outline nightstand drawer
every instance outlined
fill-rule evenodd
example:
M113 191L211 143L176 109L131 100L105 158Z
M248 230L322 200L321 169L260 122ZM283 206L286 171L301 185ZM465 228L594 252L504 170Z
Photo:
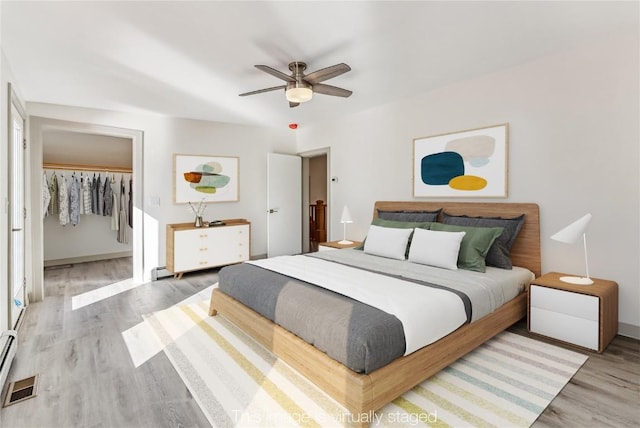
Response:
M593 278L593 285L578 285L566 282L560 279L568 274L556 272L549 272L533 281L529 289L528 308L528 328L530 332L552 338L602 353L617 333L618 315L618 284L612 281Z
M596 296L592 296L539 286L532 284L530 288L530 304L531 308L538 308L557 313L592 321L597 324L599 317L599 298Z
M540 308L535 307L531 307L529 320L531 332L536 333L594 350L598 350L599 340L599 324L598 320L590 320Z

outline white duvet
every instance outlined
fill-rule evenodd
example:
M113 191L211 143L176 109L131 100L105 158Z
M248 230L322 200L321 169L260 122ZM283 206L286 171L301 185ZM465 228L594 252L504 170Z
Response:
M396 316L402 323L405 335L406 347L405 356L447 335L465 323L467 318L462 300L454 293L375 273L311 257L297 255L295 256L283 256L246 262L263 268L311 283L354 299Z

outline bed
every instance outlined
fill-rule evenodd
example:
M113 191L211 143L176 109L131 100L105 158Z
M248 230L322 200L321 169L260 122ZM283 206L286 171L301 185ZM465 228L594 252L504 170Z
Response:
M302 374L354 414L368 414L379 409L525 316L526 312L526 292L519 293L512 299L474 322L464 324L448 335L407 355L402 355L374 370L362 373L353 370L274 322L235 299L220 289L214 289L211 296L210 315L221 314ZM373 216L375 220L381 211L406 212L441 210L451 216L478 216L512 218L524 214L524 222L509 253L514 265L525 268L536 276L540 275L539 213L537 204L517 203L415 202L383 202L375 202Z

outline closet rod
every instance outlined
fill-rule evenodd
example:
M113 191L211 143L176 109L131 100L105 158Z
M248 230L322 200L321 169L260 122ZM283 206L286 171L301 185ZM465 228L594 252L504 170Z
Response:
M76 164L67 164L53 163L43 162L43 169L54 169L61 170L82 171L99 172L120 173L132 173L132 167L101 166L92 165Z

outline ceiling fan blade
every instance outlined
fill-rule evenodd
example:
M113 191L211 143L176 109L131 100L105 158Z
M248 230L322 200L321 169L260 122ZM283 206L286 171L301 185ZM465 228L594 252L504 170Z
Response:
M349 97L352 93L352 91L337 87L329 85L323 84L313 84L313 92L327 95L343 97Z
M304 80L313 85L321 82L338 76L351 70L351 69L348 65L344 63L340 63L326 68L315 71L305 76L304 75Z
M255 65L255 67L262 71L272 75L273 76L285 81L290 82L295 82L294 78L279 71L268 66L264 65Z
M293 108L299 106L300 103L293 102L289 102L290 109L291 108Z
M241 96L245 96L257 94L281 89L285 89L287 85L282 85L280 86L272 87L253 91L240 94L238 95Z

